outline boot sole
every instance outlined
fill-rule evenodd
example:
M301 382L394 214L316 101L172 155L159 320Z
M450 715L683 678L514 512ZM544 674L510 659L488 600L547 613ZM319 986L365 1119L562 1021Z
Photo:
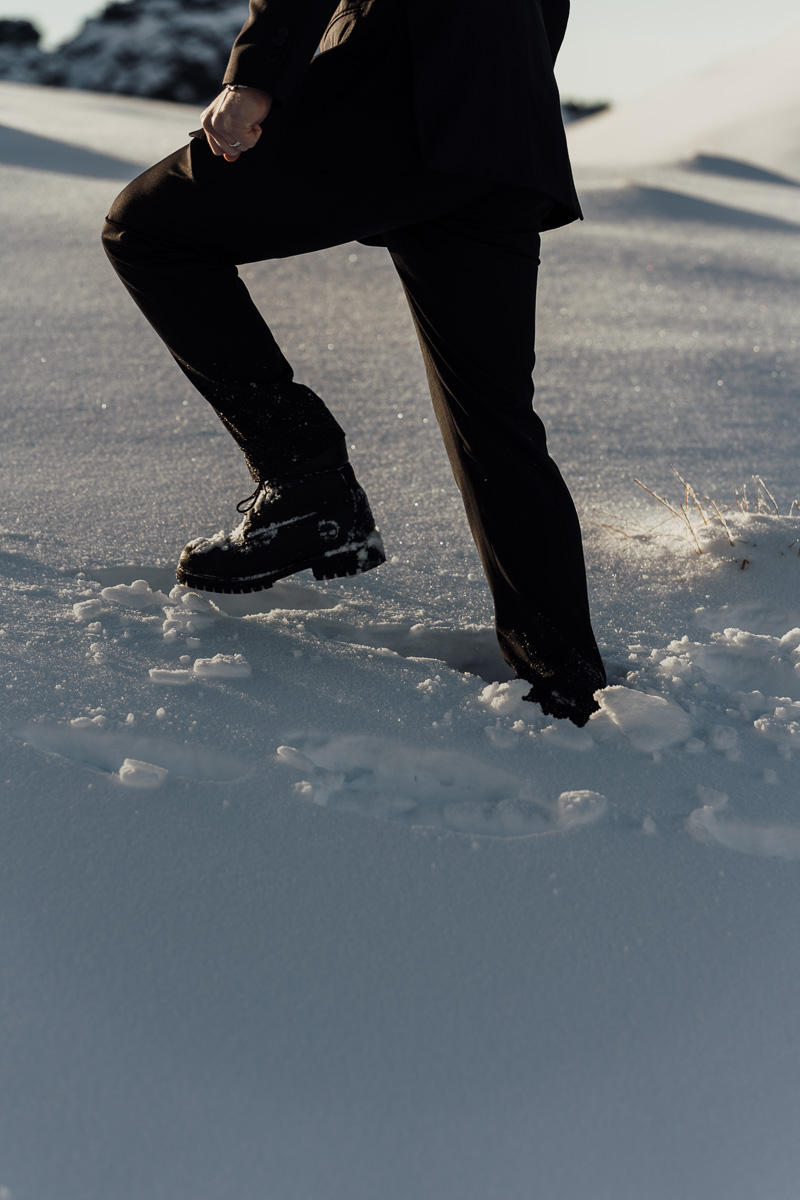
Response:
M257 575L224 580L217 576L204 576L195 574L178 566L176 576L178 583L196 590L201 590L224 594L242 594L270 589L275 582L309 568L318 581L357 576L385 563L385 553L379 533L375 531L359 546L332 551L322 556L316 556Z

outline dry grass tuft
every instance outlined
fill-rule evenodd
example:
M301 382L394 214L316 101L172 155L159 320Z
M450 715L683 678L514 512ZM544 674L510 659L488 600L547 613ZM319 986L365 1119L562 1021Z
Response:
M674 534L674 530L667 529L673 520L678 522L681 533L690 543L698 554L704 553L698 534L701 524L707 528L717 524L721 527L730 545L736 545L724 513L762 513L781 516L780 508L774 496L760 475L752 475L749 494L747 484L734 489L735 500L733 504L721 506L711 497L698 495L695 488L669 463L671 469L683 488L683 499L673 504L634 476L634 481L668 511L668 515L654 525L646 528L638 522L619 524L604 523L603 527L615 536L622 538L649 537L656 533ZM800 515L800 501L793 500L787 515L791 516L796 508Z

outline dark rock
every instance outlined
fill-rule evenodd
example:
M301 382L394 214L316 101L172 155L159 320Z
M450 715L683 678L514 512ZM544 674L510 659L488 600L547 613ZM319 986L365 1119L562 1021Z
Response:
M41 36L40 31L30 21L19 19L0 19L0 46L7 47L23 47L38 46Z
M562 113L565 124L573 123L608 110L609 104L605 102L588 103L573 101L564 101L562 104Z
M78 34L48 54L38 48L39 34L28 21L0 21L16 40L0 40L0 78L32 83L142 96L204 105L218 93L231 46L248 13L243 0L118 0L84 23Z

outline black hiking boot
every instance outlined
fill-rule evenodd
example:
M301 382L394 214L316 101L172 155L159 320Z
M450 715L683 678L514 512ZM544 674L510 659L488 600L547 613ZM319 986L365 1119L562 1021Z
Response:
M277 581L309 567L318 580L358 575L385 562L384 548L365 494L356 479L349 462L336 468L291 475L279 483L260 482L252 495L236 507L244 516L239 526L227 535L222 531L210 538L199 537L189 542L182 552L177 570L177 582L192 588L221 593L246 593L269 588Z
M535 688L523 697L524 700L538 703L545 715L554 717L558 719L567 719L579 727L585 727L593 713L600 710L600 706L593 695L587 694L577 697L567 697L556 691L545 693Z

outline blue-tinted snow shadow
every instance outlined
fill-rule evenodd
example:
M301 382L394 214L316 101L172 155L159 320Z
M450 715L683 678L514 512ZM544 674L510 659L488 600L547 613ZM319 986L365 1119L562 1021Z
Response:
M0 164L94 178L128 180L141 173L142 165L131 161L96 152L64 142L0 125Z
M648 222L693 222L753 230L796 233L800 228L799 224L755 212L720 204L669 189L639 185L631 185L620 189L591 191L586 193L584 207L587 216L596 221L618 223L633 220Z
M747 161L700 153L682 165L684 170L694 172L763 183L767 183L796 188L800 187L800 181L779 173L767 170Z
M514 672L502 658L494 630L487 628L466 630L436 627L428 628L418 624L392 623L376 623L359 626L329 617L313 617L305 622L308 629L326 639L391 651L402 658L416 660L428 659L442 663L456 671L474 675L488 682L508 681L514 678Z
M6 578L18 584L24 580L28 581L32 574L37 582L46 577L50 583L53 578L53 572L44 566L40 559L21 550L0 550L0 587Z

